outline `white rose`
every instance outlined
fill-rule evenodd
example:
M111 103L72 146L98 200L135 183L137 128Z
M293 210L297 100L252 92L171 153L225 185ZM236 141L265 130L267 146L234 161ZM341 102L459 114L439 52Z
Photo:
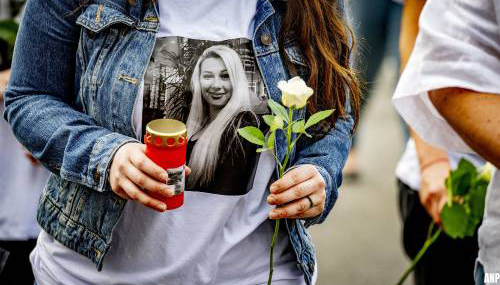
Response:
M283 105L289 108L302 108L306 105L307 101L313 94L314 90L306 85L306 83L298 76L291 79L287 82L285 81L281 81L278 83L278 87L282 92L282 101Z
M480 169L480 178L484 180L485 181L490 182L494 172L495 172L496 169L495 166L488 162Z

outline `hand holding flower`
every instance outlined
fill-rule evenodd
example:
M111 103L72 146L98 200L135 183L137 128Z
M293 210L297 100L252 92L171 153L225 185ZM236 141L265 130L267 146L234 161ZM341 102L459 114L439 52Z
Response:
M288 172L283 177L272 184L270 190L272 194L268 196L267 202L272 205L283 205L283 206L272 210L269 215L270 219L291 218L312 218L321 214L324 210L326 198L325 181L317 169L314 165L303 165Z
M398 281L397 285L402 285L431 245L435 242L442 232L454 239L461 239L474 236L477 228L483 218L487 188L491 178L494 167L488 163L479 171L472 163L462 158L455 170L449 172L449 174L444 183L446 194L441 196L447 200L441 199L434 203L434 207L433 212L438 212L439 216L440 226L435 230L436 221L432 221L429 227L427 239L409 267L405 271ZM445 201L444 207L438 208ZM447 170L449 170L449 166L445 165ZM439 188L436 192L442 192ZM440 174L437 177L444 175Z
M310 218L318 216L323 212L326 201L326 195L325 182L315 165L302 165L285 174L285 170L289 167L290 156L298 141L303 136L312 137L306 132L309 128L332 115L335 110L326 110L313 114L306 120L293 121L293 115L294 111L305 107L309 98L313 95L314 91L299 77L295 77L286 82L281 80L277 86L282 92L282 105L270 99L268 104L273 114L263 116L264 121L270 127L266 136L258 128L250 126L238 130L239 134L249 141L260 146L257 152L271 151L276 159L279 169L279 179L271 186L268 204L279 206L270 212L269 217L276 220L275 229L271 245L268 285L272 284L273 266L273 254L281 218ZM283 132L287 141L287 148L283 162L277 157L275 146L277 131Z
M442 162L433 164L421 171L421 179L420 188L418 192L421 203L427 212L432 218L437 225L441 224L441 219L440 214L447 200L447 190L445 184L445 179L449 176L450 168L449 162L443 160Z

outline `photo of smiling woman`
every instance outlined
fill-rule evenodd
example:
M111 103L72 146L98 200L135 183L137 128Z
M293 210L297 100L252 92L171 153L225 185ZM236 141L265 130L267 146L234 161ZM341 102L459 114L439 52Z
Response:
M191 81L193 96L190 113L187 122L187 127L190 132L191 153L189 163L193 171L188 180L188 189L197 186L206 186L214 180L220 185L212 185L219 191L225 192L226 187L221 187L221 182L228 180L223 177L219 179L213 179L216 174L218 165L229 164L234 173L235 164L227 160L238 160L227 156L221 157L221 150L231 150L242 146L236 131L242 120L248 121L252 119L250 96L247 79L239 55L231 48L219 44L206 49L199 58L194 70ZM243 142L247 146L243 149L249 152L255 152L255 148ZM244 154L240 159L246 160Z
M192 170L186 182L186 190L206 193L235 196L247 194L252 188L260 155L256 153L256 146L240 138L236 129L247 126L266 128L266 124L260 124L258 115L270 113L266 104L267 96L249 40L242 38L220 41L200 40L181 37L164 37L157 39L150 64L144 80L144 93L142 117L142 130L149 121L160 118L170 118L182 121L187 125L189 140L187 151L187 164ZM138 139L144 134L138 134Z

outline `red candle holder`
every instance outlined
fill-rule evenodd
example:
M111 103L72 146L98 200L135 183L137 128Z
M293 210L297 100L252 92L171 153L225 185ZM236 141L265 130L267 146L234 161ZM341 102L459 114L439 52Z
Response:
M154 162L167 171L169 178L167 185L174 189L175 195L168 198L160 197L151 193L149 194L167 204L167 210L172 210L181 207L184 202L185 178L185 170L187 143L188 143L187 134L187 129L184 123L171 119L158 119L152 121L147 124L144 140L146 145L146 155Z

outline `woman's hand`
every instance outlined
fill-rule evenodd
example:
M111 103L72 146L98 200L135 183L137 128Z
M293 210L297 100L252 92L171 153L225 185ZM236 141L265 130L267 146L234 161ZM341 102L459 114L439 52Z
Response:
M174 191L167 186L168 175L166 171L155 163L145 155L146 146L138 143L127 143L118 149L113 159L110 171L109 179L113 192L124 199L133 200L159 212L164 212L167 208L166 204L152 196L169 198L174 195ZM186 167L186 176L190 173L190 169Z
M268 197L267 202L272 205L281 205L283 206L272 210L269 215L270 219L291 218L312 218L318 216L323 212L326 200L325 181L317 169L314 165L303 165L292 170L287 173L280 179L272 184L270 189L271 193Z
M445 185L445 181L450 172L450 166L448 162L444 161L442 162L433 164L425 169L421 172L421 182L419 192L419 196L421 203L428 213L437 224L441 223L440 213L447 201L447 191Z

